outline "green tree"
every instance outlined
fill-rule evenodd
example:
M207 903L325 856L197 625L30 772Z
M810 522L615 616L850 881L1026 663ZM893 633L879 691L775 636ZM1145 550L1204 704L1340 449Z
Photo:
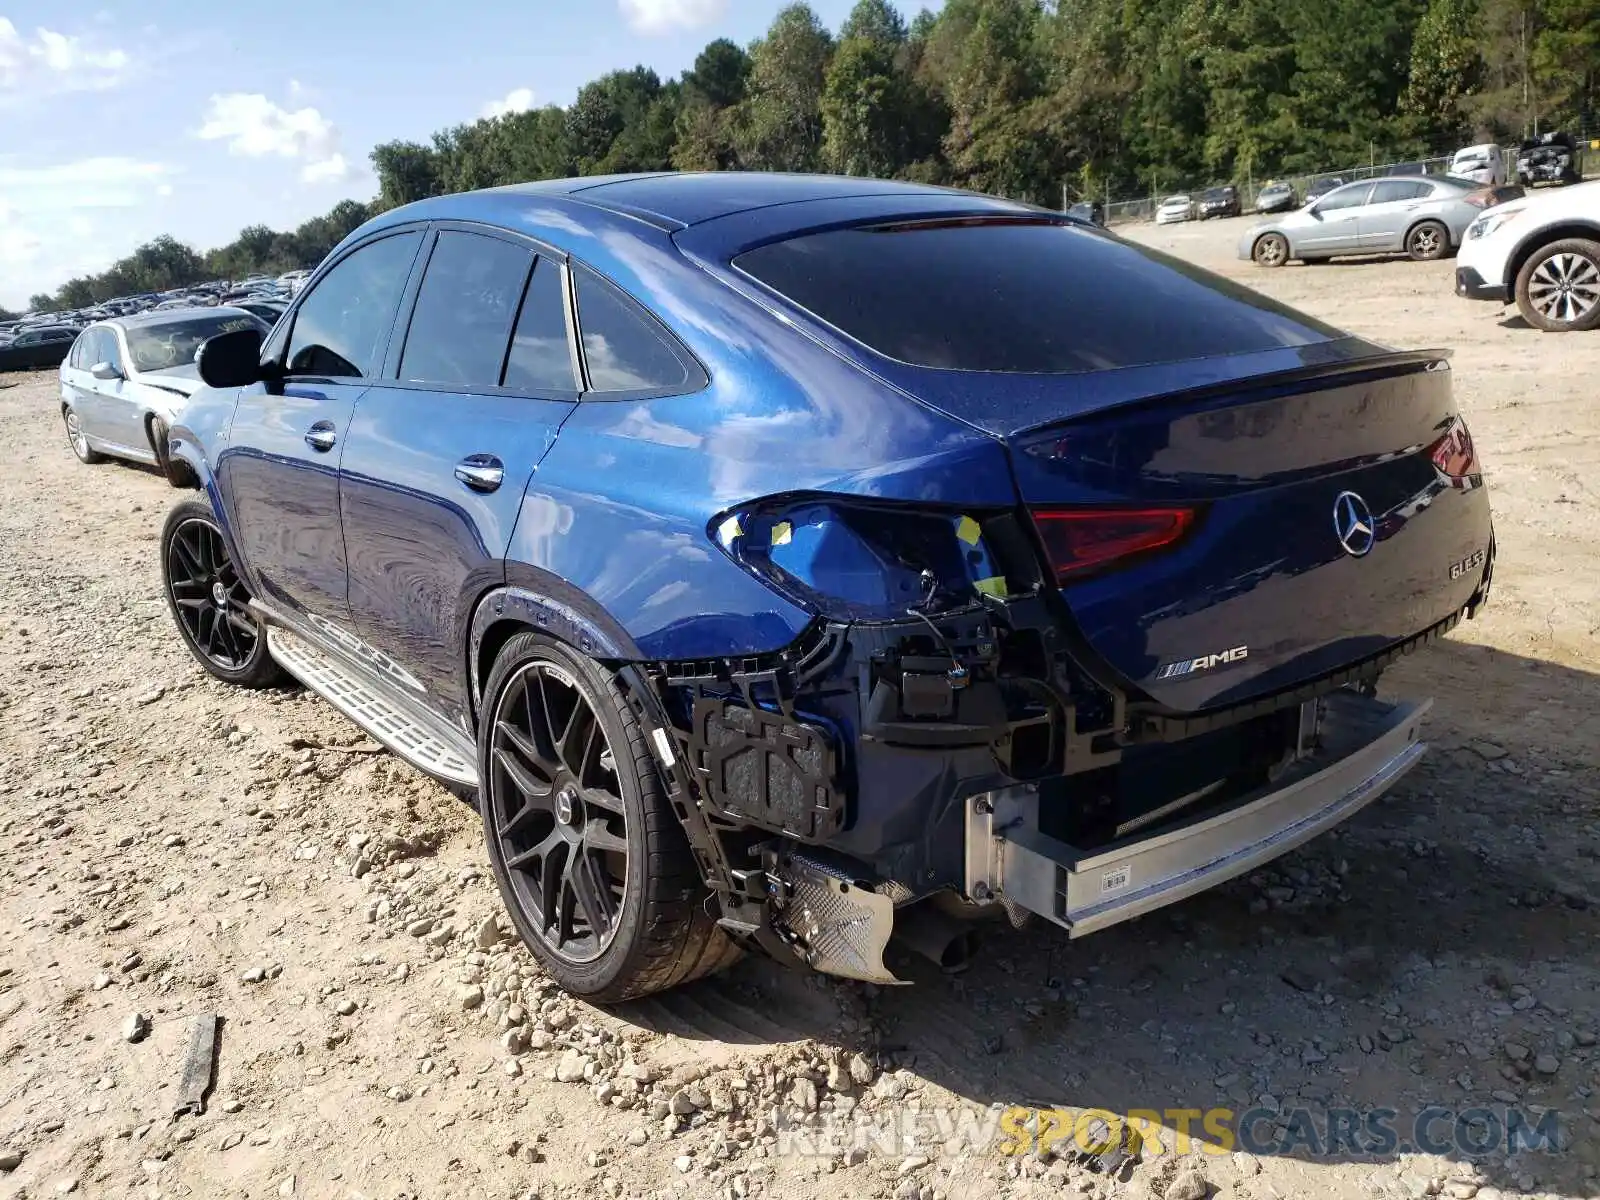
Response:
M683 81L687 101L702 101L714 108L728 108L743 100L751 65L749 55L732 41L722 38L709 43L696 58L693 68L684 74Z
M781 9L764 39L752 48L748 95L735 122L735 142L741 163L751 169L799 171L814 170L820 165L822 137L822 97L825 72L832 47L831 38L812 9L802 2Z
M860 38L891 47L898 46L907 40L907 29L903 18L888 0L859 0L839 30L839 42Z
M55 298L47 293L38 293L31 296L28 302L28 310L35 313L53 310L56 306Z
M579 174L589 174L639 168L616 163L630 163L637 157L651 158L656 142L644 128L659 131L660 113L652 120L651 111L662 92L662 84L655 72L642 66L630 70L613 72L581 88L568 115L568 131ZM670 156L671 136L659 159L664 160Z
M1600 0L1544 0L1545 27L1533 41L1532 67L1544 83L1542 88L1547 109L1546 125L1577 124L1594 113L1600 94Z
M1480 17L1477 0L1432 0L1413 34L1407 83L1400 103L1403 111L1417 118L1422 135L1432 141L1457 136L1469 125L1468 99L1480 86L1484 66L1480 48Z
M372 150L370 158L379 182L378 208L382 211L444 193L440 174L440 164L435 149L413 142L397 141L378 145Z

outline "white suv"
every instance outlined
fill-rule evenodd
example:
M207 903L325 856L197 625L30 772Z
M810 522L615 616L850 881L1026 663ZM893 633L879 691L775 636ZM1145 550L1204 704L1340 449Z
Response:
M1526 322L1545 331L1583 331L1600 326L1600 180L1555 191L1539 192L1488 210L1467 228L1457 259L1455 289L1458 296L1507 304L1514 301Z

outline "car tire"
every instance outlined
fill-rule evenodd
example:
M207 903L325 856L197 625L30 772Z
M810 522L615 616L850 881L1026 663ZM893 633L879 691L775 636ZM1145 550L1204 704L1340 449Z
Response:
M147 434L161 473L174 488L191 489L197 486L197 481L187 463L172 458L170 451L170 428L167 422L159 417L151 417L147 424Z
M69 445L80 462L89 465L99 464L105 461L105 456L92 449L82 428L81 419L71 405L63 406L62 414Z
M166 520L160 539L163 586L169 608L187 650L215 678L237 686L257 689L282 685L288 678L269 652L265 624L248 606L249 593L228 555L225 540L210 504L193 499L176 505Z
M509 916L520 937L562 988L593 1003L614 1003L668 989L717 971L739 957L739 949L708 913L709 894L667 794L639 720L610 671L552 638L530 631L513 636L500 651L487 680L479 738L480 808L491 863Z
M1282 267L1289 259L1290 244L1283 235L1278 233L1267 233L1258 238L1252 248L1252 258L1256 265L1270 269Z
M1515 281L1514 292L1519 312L1529 324L1544 331L1559 332L1587 331L1600 327L1600 241L1575 238L1561 240L1540 248L1522 266Z
M1422 221L1406 234L1405 248L1410 258L1415 261L1438 261L1448 254L1451 244L1448 228L1438 221Z

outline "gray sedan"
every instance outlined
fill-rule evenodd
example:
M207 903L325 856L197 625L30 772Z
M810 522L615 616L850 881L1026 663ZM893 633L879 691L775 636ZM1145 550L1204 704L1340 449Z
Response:
M92 464L110 456L158 466L174 485L186 485L178 467L169 460L169 432L178 408L202 385L194 361L200 345L212 336L248 327L267 333L268 325L251 313L229 307L159 311L109 320L89 326L78 337L60 368L61 411L71 448L81 461Z
M1293 259L1322 262L1336 255L1404 252L1419 262L1442 258L1459 245L1467 227L1492 202L1490 193L1473 182L1446 177L1418 178L1366 180L1344 185L1300 209L1252 227L1239 242L1238 255L1265 267L1278 267Z

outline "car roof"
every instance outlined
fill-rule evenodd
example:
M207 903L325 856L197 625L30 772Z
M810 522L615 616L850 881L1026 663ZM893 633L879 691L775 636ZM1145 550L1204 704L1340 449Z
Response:
M866 197L905 198L964 195L976 202L982 198L940 187L889 180L837 176L749 172L708 172L617 175L538 181L428 199L393 210L375 219L378 225L420 219L503 220L508 208L513 210L532 200L556 201L642 220L668 233L739 213L788 205Z

